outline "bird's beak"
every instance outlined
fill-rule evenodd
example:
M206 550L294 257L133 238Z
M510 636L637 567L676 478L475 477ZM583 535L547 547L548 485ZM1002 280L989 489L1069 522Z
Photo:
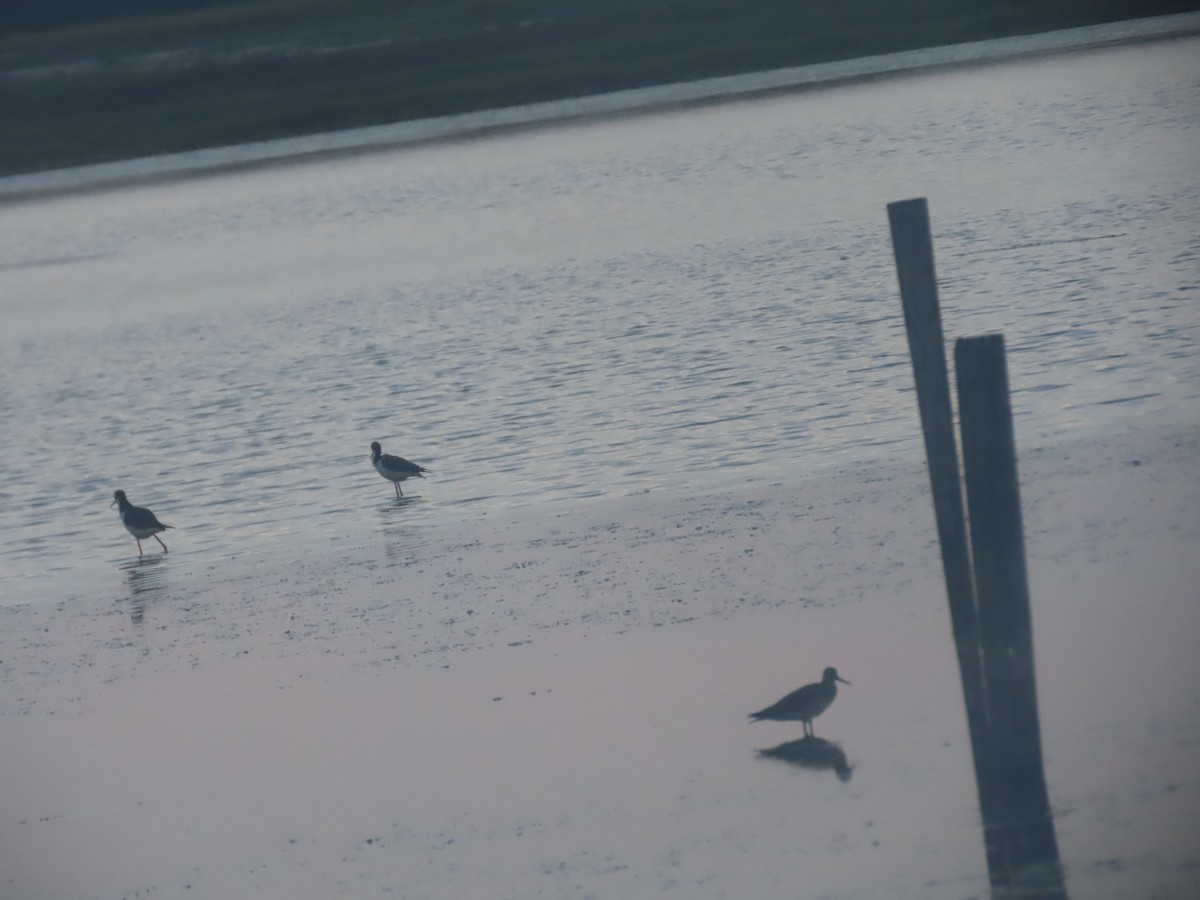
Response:
M851 685L851 683L840 677L836 677L836 680L842 683L847 685Z
M110 503L110 507L116 504L116 500L114 497L114 500Z

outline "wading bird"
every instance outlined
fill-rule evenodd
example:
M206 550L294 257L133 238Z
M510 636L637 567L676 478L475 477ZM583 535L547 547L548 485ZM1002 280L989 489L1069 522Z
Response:
M750 715L751 720L798 721L803 722L805 735L813 736L812 720L823 712L832 704L837 694L836 681L849 685L850 683L839 677L836 668L830 667L824 670L821 682L804 686L792 692L774 704Z
M371 443L371 460L374 467L381 476L393 482L396 490L397 497L403 497L400 482L411 477L421 477L430 470L402 458L382 453L381 446L377 441Z
M140 540L153 536L163 548L165 554L169 549L157 535L158 533L175 527L161 523L153 513L148 509L132 505L128 500L123 490L117 490L114 494L112 505L117 505L122 522L129 533L134 536L138 546L139 556L143 556Z

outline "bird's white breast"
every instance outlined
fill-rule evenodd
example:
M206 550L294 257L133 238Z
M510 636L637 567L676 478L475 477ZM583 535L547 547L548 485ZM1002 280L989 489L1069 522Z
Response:
M381 476L394 481L402 481L409 477L410 473L387 468L382 460L373 461L374 467Z

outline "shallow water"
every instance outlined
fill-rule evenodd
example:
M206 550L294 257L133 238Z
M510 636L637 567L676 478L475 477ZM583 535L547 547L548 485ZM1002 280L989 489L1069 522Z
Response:
M0 207L0 311L3 315L0 456L0 603L120 591L113 573L135 550L108 504L117 486L177 528L165 538L194 568L341 547L393 520L433 526L509 507L793 477L845 460L921 452L884 206L897 198L930 197L948 337L1002 330L1008 342L1019 443L1122 427L1132 418L1195 420L1199 390L1200 178L1194 152L1200 127L1200 39L1187 39L901 77L693 109L585 123ZM399 506L366 458L374 440L434 470Z
M186 591L175 582L204 555L176 553L128 569L129 596L0 607L0 717L5 729L0 847L7 898L186 896L485 898L642 896L796 898L901 898L955 900L990 893L968 737L922 463L883 461L797 481L516 509L457 523L439 544L404 546L423 526L385 523L353 548L256 569L210 563ZM1200 805L1200 708L1194 648L1200 485L1191 475L1200 442L1195 426L1065 442L1021 456L1047 778L1071 896L1192 898L1198 894ZM851 682L813 726L845 754L849 777L760 756L799 737L799 723L748 723L746 716L831 665Z

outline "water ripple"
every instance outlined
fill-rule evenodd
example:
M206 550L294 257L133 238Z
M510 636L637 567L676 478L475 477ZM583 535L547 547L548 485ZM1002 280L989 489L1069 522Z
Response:
M1062 429L1111 427L1132 415L1195 415L1200 382L1200 321L1194 312L1200 253L1200 192L1189 153L1198 128L1191 40L1152 52L1129 48L516 135L498 139L56 200L4 210L0 238L21 253L4 272L0 452L0 582L4 602L19 602L34 584L106 585L102 569L131 548L108 501L118 486L178 528L171 552L218 560L292 541L296 547L376 536L399 559L439 517L477 516L504 505L542 504L812 471L841 457L921 451L883 204L912 190L931 193L947 336L1004 332L1019 430L1034 438ZM428 480L406 482L403 506L367 462L370 440L433 469Z

